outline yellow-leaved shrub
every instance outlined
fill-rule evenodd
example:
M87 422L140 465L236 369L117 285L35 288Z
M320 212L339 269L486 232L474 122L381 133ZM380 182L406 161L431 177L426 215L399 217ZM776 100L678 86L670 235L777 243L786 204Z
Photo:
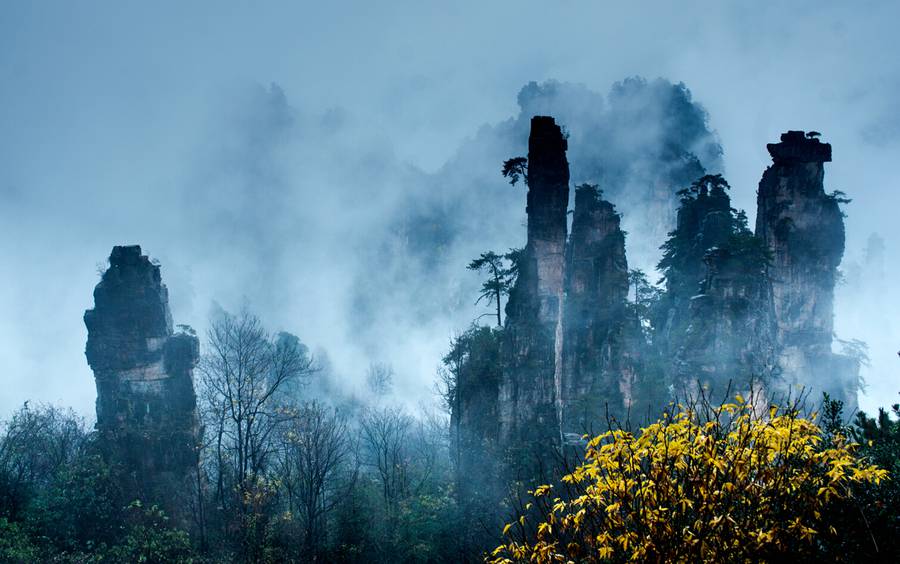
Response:
M760 415L740 398L736 403L726 404L701 416L693 410L683 408L634 434L615 429L588 441L584 462L564 477L556 489L546 484L533 491L535 509L505 528L505 540L487 559L494 564L517 562L749 562L780 561L787 555L813 555L822 536L838 534L829 523L828 511L852 496L855 483L883 481L887 472L857 457L854 444L840 436L826 438L813 417L804 418L794 410L781 411L774 407Z

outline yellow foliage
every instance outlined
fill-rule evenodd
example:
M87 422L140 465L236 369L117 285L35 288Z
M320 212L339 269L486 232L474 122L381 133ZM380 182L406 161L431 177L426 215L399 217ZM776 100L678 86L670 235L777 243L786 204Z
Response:
M762 418L740 396L737 403L723 405L707 421L686 408L647 427L637 436L622 430L613 430L589 440L584 462L561 480L570 492L567 501L546 499L552 486L541 486L534 490L535 503L541 500L544 513L531 538L511 538L518 533L505 527L506 542L495 549L488 561L494 564L514 562L627 561L656 562L769 562L812 545L820 531L834 531L822 518L831 502L852 495L852 485L863 482L879 483L888 473L856 457L855 445L840 437L824 444L821 430L813 420L773 408Z

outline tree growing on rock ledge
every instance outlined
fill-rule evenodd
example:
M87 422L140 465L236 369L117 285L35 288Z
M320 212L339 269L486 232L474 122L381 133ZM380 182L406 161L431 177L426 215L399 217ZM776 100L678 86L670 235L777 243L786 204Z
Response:
M503 296L508 296L515 282L517 271L516 258L519 252L515 249L504 255L499 255L492 251L484 252L477 258L470 262L467 269L479 272L487 272L488 278L483 282L479 298L475 301L476 305L483 300L495 306L495 313L486 315L496 315L497 326L502 328L501 304Z
M528 161L526 157L515 157L504 161L502 169L502 175L509 179L511 185L515 186L519 180L521 178L526 186L528 185Z

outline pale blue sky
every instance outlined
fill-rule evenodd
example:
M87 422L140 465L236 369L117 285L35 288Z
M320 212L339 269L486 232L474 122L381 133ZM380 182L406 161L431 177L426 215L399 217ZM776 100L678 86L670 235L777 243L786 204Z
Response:
M786 129L817 129L834 147L835 162L828 166L826 184L855 198L848 210L848 260L859 255L867 236L875 230L886 236L888 272L897 275L900 126L900 59L895 40L900 4L892 1L798 2L422 1L376 2L3 2L0 6L0 254L5 276L0 288L0 383L0 416L28 398L70 404L86 414L93 410L94 386L82 352L86 335L80 314L90 305L96 266L116 243L137 242L163 261L177 321L201 325L210 299L228 300L242 291L220 268L195 264L197 257L226 251L210 246L191 214L198 208L191 184L217 175L230 150L267 153L270 140L252 137L233 146L225 123L243 119L241 100L277 82L290 106L306 116L329 115L351 125L329 146L387 156L411 167L434 171L483 123L495 123L515 114L517 89L530 80L554 79L582 83L603 93L615 81L634 74L684 81L707 110L725 149L725 166L738 205L753 213L754 188L769 159L764 147ZM307 315L301 336L339 356L344 344L336 313L321 304L341 300L340 269L330 259L345 231L324 225L310 231L293 283L304 289L285 309ZM874 348L866 407L896 401L900 380L895 350L900 348L900 305L888 286L886 295L844 296L839 300L837 326L842 336L867 338ZM312 151L296 165L311 185L338 182L340 164ZM433 335L413 347L422 359L407 366L410 386L438 361ZM335 362L354 374L364 353L356 351ZM321 218L318 199L297 202L312 217ZM442 338L455 328L438 320L431 330ZM341 198L316 192L332 210L340 208Z

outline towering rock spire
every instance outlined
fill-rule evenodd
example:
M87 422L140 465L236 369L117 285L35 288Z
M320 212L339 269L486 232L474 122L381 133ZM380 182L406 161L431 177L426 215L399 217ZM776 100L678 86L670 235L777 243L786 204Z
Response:
M704 317L711 312L695 305L706 305L708 299L695 304L695 298L713 285L705 284L709 260L709 250L726 248L735 232L737 220L732 211L727 182L720 176L707 175L697 180L688 188L681 191L681 204L678 211L676 228L663 246L664 254L658 266L665 276L666 292L663 299L664 315L661 319L658 341L667 363L671 381L678 393L689 393L704 376L697 371L713 371L709 366L699 367L685 360L695 352L691 348L699 345L697 335L708 333ZM693 332L692 339L686 338Z
M504 344L504 369L499 391L501 437L504 441L537 446L559 438L557 403L560 370L558 348L561 344L561 312L564 280L569 172L566 156L567 142L560 128L551 117L537 116L532 119L529 141L527 184L528 239L520 261L518 280L507 305L507 320Z
M772 262L768 270L771 297L780 351L778 361L782 379L787 387L801 386L816 392L825 391L844 401L849 413L855 408L859 369L850 358L832 354L834 286L845 243L843 217L837 197L826 193L823 186L824 162L831 162L831 145L819 141L815 132L789 131L781 136L781 143L766 145L774 162L764 173L759 185L756 233L772 251Z
M168 303L168 292L161 280L160 268L143 255L139 246L115 246L109 259L109 266L94 290L95 309L86 310L84 318L88 333L86 357L95 375L97 390L97 427L109 460L134 478L129 486L138 488L138 496L156 496L153 501L171 500L197 464L198 421L192 371L199 355L199 341L192 333L174 333Z
M578 439L592 428L599 429L605 425L606 411L622 420L631 398L631 384L635 375L627 362L626 339L627 323L626 303L629 286L624 234L620 227L620 217L611 203L602 199L597 186L583 185L576 188L574 213L567 260L565 315L563 321L563 363L560 401L561 425L564 438L570 441Z
M560 128L551 117L536 116L532 119L529 139L527 213L528 218L526 251L537 266L536 276L533 280L539 304L539 318L542 323L556 323L558 316L563 288L567 226L567 211L569 195L569 171L566 153L568 146Z

